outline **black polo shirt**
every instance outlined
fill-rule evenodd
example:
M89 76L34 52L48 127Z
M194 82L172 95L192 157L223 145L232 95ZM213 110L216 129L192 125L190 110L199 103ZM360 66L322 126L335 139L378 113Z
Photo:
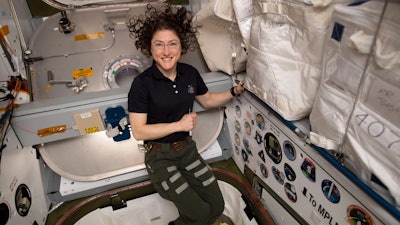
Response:
M183 116L185 114L192 110L196 95L202 95L206 93L208 89L198 71L193 66L182 63L177 63L177 76L174 82L164 76L159 70L153 62L153 65L136 77L132 83L128 96L128 112L147 113L147 124L167 123L179 121ZM188 136L188 132L177 132L153 141L168 143L183 140Z

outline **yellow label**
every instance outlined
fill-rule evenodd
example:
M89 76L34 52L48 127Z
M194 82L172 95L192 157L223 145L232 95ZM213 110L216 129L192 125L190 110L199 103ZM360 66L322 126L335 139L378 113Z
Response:
M99 131L99 128L97 127L88 127L90 128L85 128L85 133L87 134L94 133Z
M84 34L80 35L76 35L75 37L75 41L79 41L93 39L104 38L105 35L104 32L97 32L99 33Z
M93 71L91 67L87 67L89 68L84 68L72 71L73 78L76 79L83 77L88 77L93 75Z
M9 29L8 25L6 25L0 28L0 32L1 38L2 38L7 35L9 34Z
M45 90L46 93L48 93L51 87L51 86L52 85L48 84Z
M42 129L38 130L37 129L37 134L39 137L43 137L58 133L64 133L67 129L66 125L57 125L59 126L55 126Z

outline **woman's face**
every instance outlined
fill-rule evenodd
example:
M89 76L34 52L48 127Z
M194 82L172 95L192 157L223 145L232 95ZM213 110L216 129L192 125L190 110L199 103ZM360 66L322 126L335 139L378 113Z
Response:
M164 75L169 75L176 72L176 65L181 55L181 46L179 37L175 33L174 31L170 30L160 30L155 32L151 41L151 53L155 61L157 66Z

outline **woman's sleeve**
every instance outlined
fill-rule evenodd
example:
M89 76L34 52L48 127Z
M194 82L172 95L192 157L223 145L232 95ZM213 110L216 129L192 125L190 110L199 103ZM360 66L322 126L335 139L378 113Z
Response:
M128 111L130 112L143 113L147 113L148 111L148 107L149 95L148 90L142 79L138 78L135 78L131 86L130 90L128 94Z

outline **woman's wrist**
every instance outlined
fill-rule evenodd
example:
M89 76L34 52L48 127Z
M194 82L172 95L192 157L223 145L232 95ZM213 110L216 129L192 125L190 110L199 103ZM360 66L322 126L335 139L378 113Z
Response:
M235 86L233 87L231 87L230 92L233 97L236 97L240 95L236 93L236 90Z

